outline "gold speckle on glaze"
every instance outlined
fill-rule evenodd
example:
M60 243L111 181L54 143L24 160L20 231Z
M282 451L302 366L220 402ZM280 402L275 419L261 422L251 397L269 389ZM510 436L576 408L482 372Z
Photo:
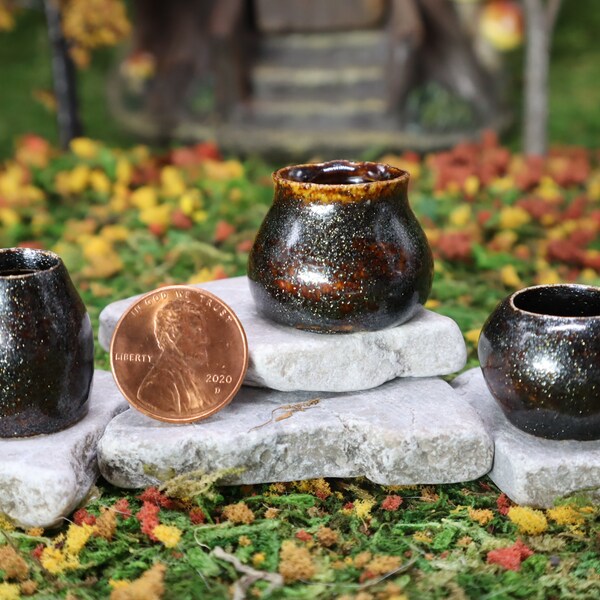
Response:
M431 288L433 260L425 235L409 206L407 196L408 173L387 165L365 162L332 161L325 163L287 167L274 173L275 189L274 202L261 226L250 254L248 270L251 291L259 312L278 323L323 333L375 330L398 325L410 319L426 300Z
M89 317L60 258L51 252L19 248L0 250L0 437L19 437L58 431L82 418L87 410L87 401L93 373L93 335Z
M600 439L600 288L573 284L559 284L544 286L535 286L518 291L501 302L485 323L479 342L478 350L482 371L488 388L508 418L514 425L531 434L554 439L574 439L583 440Z

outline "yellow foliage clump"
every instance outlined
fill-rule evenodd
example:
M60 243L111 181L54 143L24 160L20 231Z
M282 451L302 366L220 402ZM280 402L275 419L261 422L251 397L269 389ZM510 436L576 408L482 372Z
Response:
M535 535L539 535L547 530L548 525L546 517L542 511L526 507L514 506L509 509L507 514L508 518L517 526L520 533Z
M371 552L367 551L363 551L355 556L353 560L354 567L361 569L372 560L372 556Z
M175 166L164 166L160 174L160 179L162 187L162 193L166 196L180 196L186 191L186 185L181 172Z
M420 543L429 544L433 541L433 537L430 531L418 531L413 534L413 540Z
M450 224L456 227L463 227L468 224L472 217L472 212L470 204L463 204L452 210L449 216L449 220Z
M137 208L141 210L147 209L156 206L158 203L158 199L156 191L151 186L141 186L131 194L131 203Z
M7 545L0 547L0 570L4 572L4 579L14 579L22 581L28 578L29 574L29 566L19 553L10 545Z
M116 532L117 526L117 513L114 509L103 508L100 515L96 520L94 528L94 534L106 540L111 540Z
M111 182L107 175L103 171L96 169L91 172L90 177L90 184L93 190L99 193L104 194L108 194L111 189Z
M472 329L465 332L464 336L467 341L473 344L477 344L481 333L481 328L475 328L477 329Z
M163 204L159 206L148 207L140 211L139 218L141 222L147 225L159 225L167 228L171 221L171 215L173 211L173 207L167 204Z
M20 591L20 587L18 584L4 583L0 583L0 600L18 600L21 596Z
M521 289L524 285L517 272L513 265L506 265L501 268L500 273L500 277L503 284L507 287L515 289Z
M321 526L317 531L316 537L320 544L325 547L330 547L334 545L338 542L339 537L337 532L329 527Z
M53 546L48 546L43 551L40 557L40 562L45 570L54 575L62 573L67 570L77 569L80 565L78 557L64 552Z
M255 520L255 516L252 510L243 502L239 502L236 504L231 504L224 507L223 511L223 515L226 519L235 524L250 524Z
M549 519L560 525L572 525L579 526L585 523L586 519L596 511L593 506L578 507L571 504L566 504L553 508L549 509L545 512Z
M356 516L360 519L365 520L371 518L371 511L374 505L375 505L375 501L370 499L361 499L354 502L354 509Z
M502 209L500 213L499 227L502 229L515 229L530 222L531 218L528 212L520 207L507 206Z
M75 524L71 524L68 529L64 546L64 551L69 554L77 555L83 548L93 533L94 531L94 527L86 524L79 525Z
M12 523L10 519L1 513L0 514L0 529L1 529L7 532L13 531L15 528L14 524Z
M146 571L137 579L131 582L113 582L113 589L110 596L110 600L160 600L164 593L164 577L166 570L165 564L157 563Z
M476 509L469 507L468 512L470 518L478 523L483 526L487 525L492 519L493 519L494 515L492 511L488 509Z
M277 518L281 510L273 507L270 507L266 509L264 516L265 519L273 519Z
M252 557L252 563L254 567L260 567L264 562L266 560L266 556L264 552L256 552Z
M85 159L92 159L97 156L99 149L99 145L96 141L83 137L72 139L69 145L71 151L80 158Z
M323 478L317 478L297 482L295 485L299 492L312 494L322 499L328 498L332 493L329 483Z
M386 555L377 555L366 565L366 570L375 575L384 575L396 570L401 566L401 560L398 556Z
M159 524L152 531L153 535L160 541L168 548L172 548L176 546L179 542L182 534L181 530L174 526L171 526Z
M307 548L298 546L290 540L287 540L282 543L280 554L279 572L283 577L286 583L302 580L309 580L314 576L316 569L312 558Z

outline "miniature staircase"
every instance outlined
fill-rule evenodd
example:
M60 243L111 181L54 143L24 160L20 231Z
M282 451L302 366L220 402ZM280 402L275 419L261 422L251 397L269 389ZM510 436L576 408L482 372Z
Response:
M251 73L252 99L250 105L242 108L236 117L239 125L281 130L342 132L347 135L354 129L386 129L393 125L392 118L386 112L387 87L385 66L387 55L387 32L381 29L349 32L275 35L264 35L261 40L257 59Z

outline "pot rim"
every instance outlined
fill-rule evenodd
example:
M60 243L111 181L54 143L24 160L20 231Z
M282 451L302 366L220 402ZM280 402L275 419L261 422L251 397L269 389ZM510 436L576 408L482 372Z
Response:
M338 159L315 163L306 163L286 166L273 172L272 177L276 185L287 187L292 190L304 193L313 192L323 196L327 195L333 199L337 197L344 196L348 199L360 200L365 193L371 193L407 185L410 178L409 172L383 162L365 161L354 161L342 159ZM366 166L374 169L384 167L385 171L393 175L390 179L385 179L355 183L318 183L290 178L289 175L292 170L322 170L337 164L352 167Z
M38 249L34 248L16 247L10 248L0 248L0 258L4 255L12 255L16 254L25 255L29 254L39 256L45 256L53 260L55 264L41 268L37 267L30 273L4 275L0 269L0 280L26 279L57 270L63 263L61 257L57 254L49 250Z
M516 306L514 301L521 294L534 290L563 288L571 290L576 289L592 291L600 296L600 287L590 285L575 283L558 283L554 284L543 284L525 287L512 293L508 298L510 308L517 312L535 317L548 319L573 320L579 320L600 319L600 312L595 315L564 315L530 311Z

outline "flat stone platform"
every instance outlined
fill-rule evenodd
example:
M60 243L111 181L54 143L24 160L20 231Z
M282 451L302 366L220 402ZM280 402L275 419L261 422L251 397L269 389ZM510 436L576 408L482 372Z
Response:
M245 384L283 391L316 391L345 392L374 388L397 377L426 377L446 375L462 369L466 361L466 347L458 325L451 319L424 309L408 322L398 327L379 331L348 334L317 334L279 325L259 315L250 294L246 276L206 283L198 286L212 292L230 306L242 322L248 339L250 360ZM139 296L111 303L100 314L99 342L108 351L113 332L120 317Z
M154 484L160 479L198 469L209 472L232 467L244 468L242 473L226 480L233 485L296 480L320 477L349 477L364 476L379 484L426 484L458 482L474 479L487 473L491 466L493 451L492 442L475 410L441 379L425 378L421 379L398 379L373 390L343 394L288 393L244 387L227 407L206 420L194 424L174 425L154 420L132 409L117 416L107 428L98 446L98 458L102 476L115 485L126 488L139 488Z
M516 503L541 507L552 507L557 499L574 494L585 494L600 501L600 441L549 440L533 436L518 429L509 422L489 392L480 369L476 368L463 373L453 381L452 385L459 396L466 401L478 412L494 442L495 450L493 466L489 475L496 485Z
M61 519L72 512L87 494L99 475L96 458L97 443L109 421L129 406L118 390L110 372L95 370L88 414L76 424L57 433L26 438L0 439L0 511L21 527L49 527L59 524Z

